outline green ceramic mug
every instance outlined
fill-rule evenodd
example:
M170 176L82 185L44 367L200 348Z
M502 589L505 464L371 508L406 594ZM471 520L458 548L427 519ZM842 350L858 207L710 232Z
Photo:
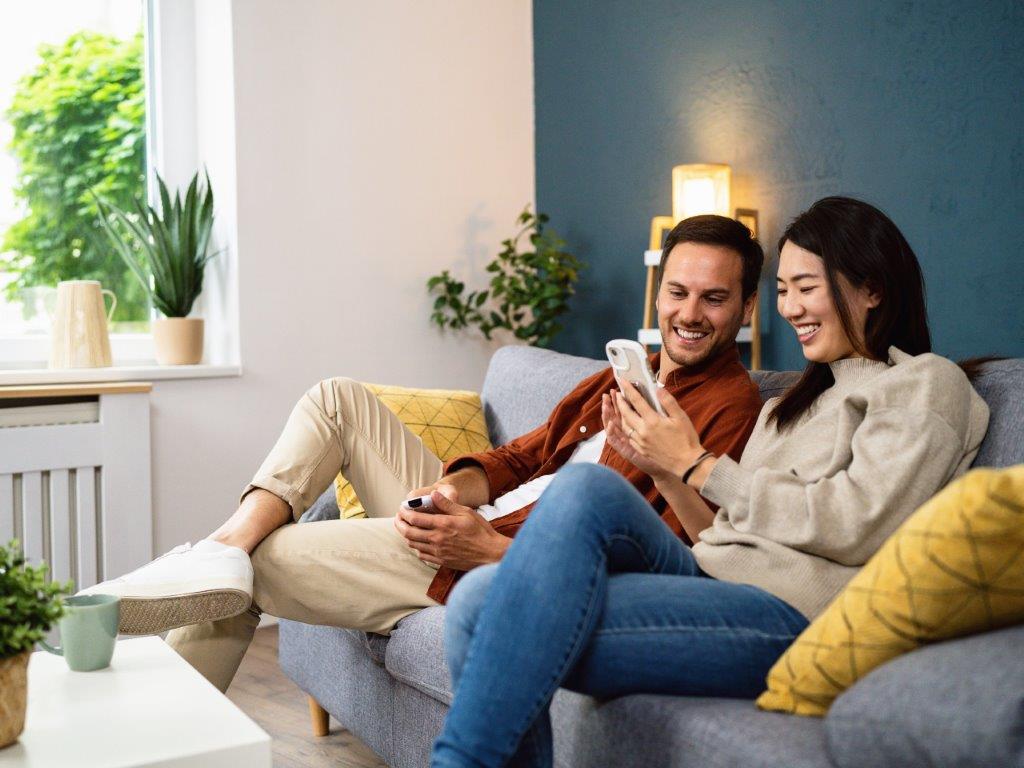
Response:
M112 595L94 594L65 598L66 612L59 622L59 629L62 645L58 647L51 646L44 641L39 644L47 651L64 657L70 669L74 671L91 671L108 668L113 654L119 622L120 598Z

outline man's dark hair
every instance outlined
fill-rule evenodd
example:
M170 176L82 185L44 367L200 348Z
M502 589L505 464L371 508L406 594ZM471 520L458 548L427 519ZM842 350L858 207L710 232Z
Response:
M673 248L680 243L693 242L724 247L732 250L738 254L742 261L742 299L746 300L757 291L764 260L764 251L747 227L733 219L717 215L700 215L683 219L668 234L663 249L658 274L658 286L660 286L666 262Z

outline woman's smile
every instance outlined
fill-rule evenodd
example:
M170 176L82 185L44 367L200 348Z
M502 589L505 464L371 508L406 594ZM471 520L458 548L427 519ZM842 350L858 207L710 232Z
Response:
M821 323L804 323L806 324L793 325L797 333L799 342L805 345L811 342L811 341L817 334L821 327Z

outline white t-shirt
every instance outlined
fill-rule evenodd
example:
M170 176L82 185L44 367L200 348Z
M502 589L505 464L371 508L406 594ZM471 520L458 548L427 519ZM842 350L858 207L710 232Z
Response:
M512 513L536 501L554 478L555 472L534 479L518 487L496 499L493 505L487 504L480 506L477 510L485 519L490 520ZM581 463L598 463L606 440L606 432L602 431L579 443L566 464Z

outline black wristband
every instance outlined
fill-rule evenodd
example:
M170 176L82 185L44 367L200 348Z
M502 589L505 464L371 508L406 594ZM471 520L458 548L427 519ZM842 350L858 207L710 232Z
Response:
M704 451L689 467L683 474L681 478L683 484L687 484L688 480L693 473L702 462L709 458L711 458L715 455L710 451Z

